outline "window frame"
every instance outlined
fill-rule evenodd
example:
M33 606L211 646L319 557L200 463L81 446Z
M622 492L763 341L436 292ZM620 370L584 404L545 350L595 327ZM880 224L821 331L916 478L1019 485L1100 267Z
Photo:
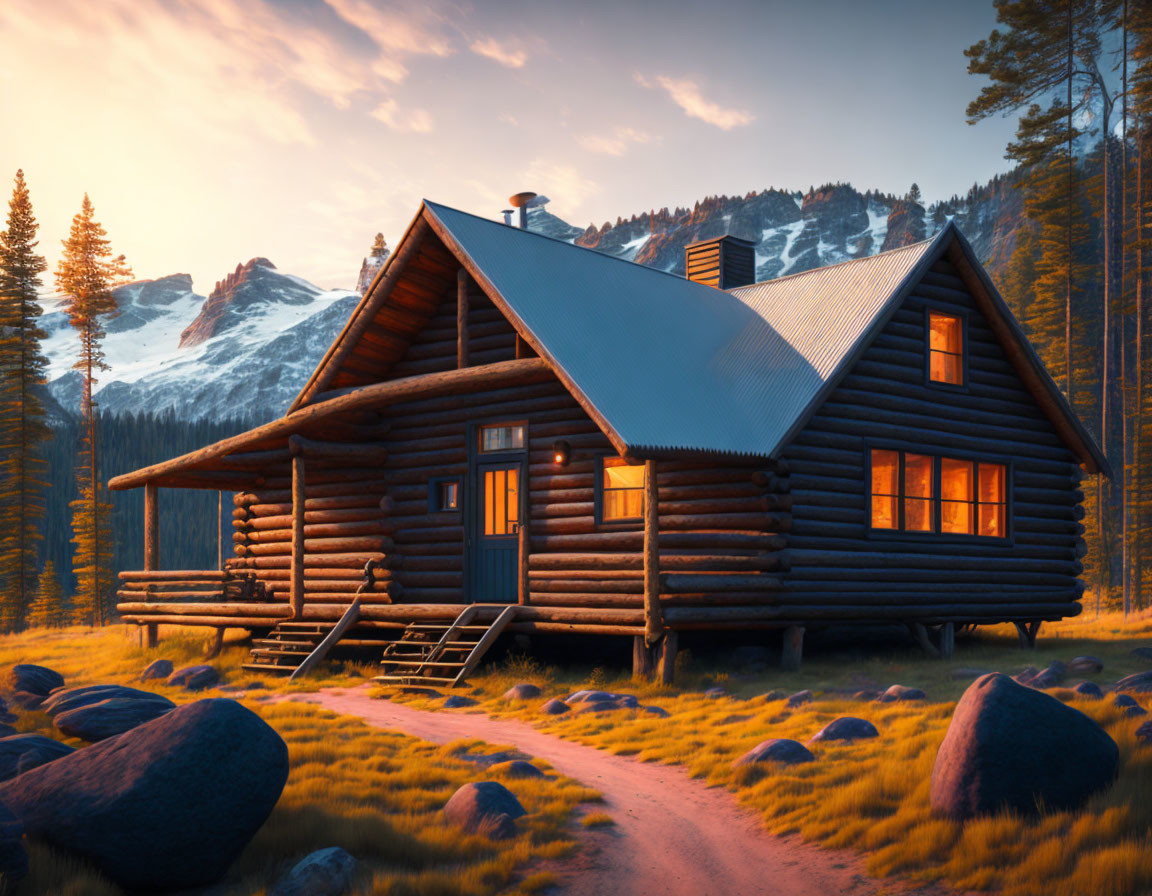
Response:
M459 514L463 512L463 476L441 476L428 479L429 490L428 497L428 513ZM448 484L456 484L456 507L443 507L442 496L442 488Z
M595 465L594 511L596 526L601 527L633 527L638 523L642 524L644 519L643 510L640 516L636 517L605 518L604 513L604 463L605 459L621 459L618 455L604 454L596 457ZM642 463L627 465L644 467ZM643 503L643 488L641 488Z
M924 349L923 370L924 382L929 387L946 391L965 392L969 391L970 378L969 373L969 315L967 309L957 308L937 302L925 301L924 306ZM960 365L962 382L958 384L933 379L931 375L931 317L933 313L958 319L960 323L961 341Z
M889 440L864 440L864 528L866 537L875 540L889 539L937 544L957 543L999 545L1010 547L1015 545L1014 476L1014 463L1011 457L996 454L931 447L913 443ZM979 463L1000 465L1004 468L1005 512L1005 533L1001 536L981 535L977 533L946 533L941 530L942 502L941 461L945 458L975 463L975 487L978 498ZM903 489L902 479L905 453L925 455L933 458L933 493L932 503L933 531L904 530L904 497L902 493L897 498L897 509L900 528L873 528L871 510L872 450L883 450L900 452L898 488ZM972 504L977 517L973 524L978 527L979 501Z
M487 459L523 456L529 449L529 425L527 419L514 419L498 418L491 421L478 422L474 423L473 441L475 456L482 462ZM483 436L486 429L521 426L523 430L523 445L518 448L505 448L485 451L483 447Z

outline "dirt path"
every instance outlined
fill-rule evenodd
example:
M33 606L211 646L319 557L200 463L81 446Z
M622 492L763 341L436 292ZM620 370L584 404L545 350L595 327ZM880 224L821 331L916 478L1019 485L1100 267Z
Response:
M511 746L548 761L557 771L601 792L616 825L609 832L590 834L595 848L584 850L574 859L548 868L560 878L564 893L573 896L662 896L685 893L694 896L831 896L836 893L857 896L904 889L891 879L882 883L866 877L857 855L818 848L794 838L779 838L764 831L755 815L739 806L730 792L691 778L679 767L639 762L545 734L517 720L496 720L483 715L420 710L369 697L360 689L331 689L318 693L292 695L288 698L314 703L340 713L358 716L370 725L397 730L438 744L469 737ZM915 892L937 892L934 887Z

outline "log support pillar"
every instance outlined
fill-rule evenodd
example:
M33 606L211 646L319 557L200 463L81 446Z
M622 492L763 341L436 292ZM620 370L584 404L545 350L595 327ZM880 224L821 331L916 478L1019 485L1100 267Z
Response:
M648 680L652 677L654 669L654 649L648 645L644 636L638 635L633 637L633 668L632 673L634 679Z
M223 647L225 630L222 626L215 629L212 639L206 644L205 651L206 658L217 658L221 652Z
M145 486L144 503L144 571L158 571L160 562L159 533L159 506L157 485L148 482ZM149 623L140 627L140 647L155 648L158 642L158 626L154 623ZM147 599L151 599L153 588L147 588Z
M457 349L457 365L460 370L469 366L468 321L469 314L468 273L464 267L458 269L457 276L457 328L458 332Z
M518 602L522 605L528 605L530 596L529 566L530 556L530 503L529 486L530 480L526 463L520 477L518 501L519 507L519 519L517 531L518 547Z
M665 635L665 629L660 597L659 539L658 490L656 462L648 459L645 463L644 484L644 519L643 552L645 639L647 646L652 647Z
M952 659L954 651L955 641L955 627L953 622L947 622L941 627L939 637L940 643L939 647L941 658L947 661Z
M306 491L305 462L302 456L297 455L292 457L292 517L290 601L291 607L291 618L298 619L303 616L304 606L305 545L304 528L305 523Z
M676 630L667 630L656 647L656 669L657 679L660 683L668 685L672 684L674 679L675 663L678 646L678 636Z
M633 677L637 679L653 680L662 684L672 684L674 680L675 662L678 646L678 636L675 630L666 630L663 636L653 646L648 644L645 636L634 636L633 641Z
M1022 622L1015 622L1014 624L1017 630L1021 647L1027 649L1031 649L1035 648L1036 640L1041 624L1040 620L1026 623Z
M805 630L804 626L791 626L784 630L781 660L781 666L784 670L795 671L799 669L802 663L803 645Z

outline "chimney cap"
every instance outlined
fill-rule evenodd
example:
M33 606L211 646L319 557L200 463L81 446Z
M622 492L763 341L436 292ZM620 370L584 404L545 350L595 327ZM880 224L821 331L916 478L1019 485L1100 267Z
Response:
M728 234L724 234L719 236L699 240L685 245L685 250L700 246L724 241L728 241L738 245L750 247L754 247L758 245L756 241L743 238Z
M516 208L526 207L528 203L538 195L534 192L526 191L515 194L509 198L509 204Z

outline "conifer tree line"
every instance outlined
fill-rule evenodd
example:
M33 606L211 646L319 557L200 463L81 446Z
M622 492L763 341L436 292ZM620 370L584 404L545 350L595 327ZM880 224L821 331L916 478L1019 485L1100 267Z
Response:
M1007 146L1006 156L1019 164L1017 186L1023 192L1026 217L999 282L1005 296L1022 321L1046 365L1104 451L1114 475L1085 481L1087 554L1084 576L1099 605L1129 609L1147 607L1152 600L1152 583L1146 571L1152 528L1152 411L1145 393L1152 366L1149 338L1150 239L1149 194L1152 171L1152 4L1128 0L995 0L998 28L966 51L970 72L989 79L967 109L970 124L1002 113L1019 116L1016 139Z

